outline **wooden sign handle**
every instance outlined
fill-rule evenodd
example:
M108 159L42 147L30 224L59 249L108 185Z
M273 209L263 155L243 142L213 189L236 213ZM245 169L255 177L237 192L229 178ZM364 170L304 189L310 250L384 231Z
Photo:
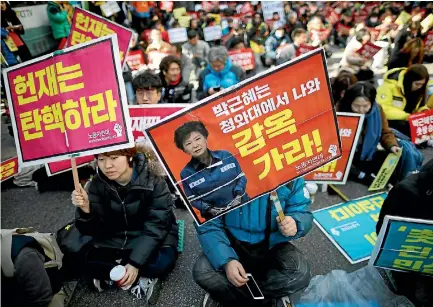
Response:
M81 186L79 180L78 171L76 163L76 159L75 158L71 158L71 162L72 170L73 177L75 190L78 192L81 190Z

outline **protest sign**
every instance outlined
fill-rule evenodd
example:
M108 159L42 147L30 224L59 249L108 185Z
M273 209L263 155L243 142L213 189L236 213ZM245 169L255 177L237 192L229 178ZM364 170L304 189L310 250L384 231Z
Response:
M206 16L208 17L206 18L213 18L215 20L214 25L220 25L221 23L221 19L222 19L220 14L209 14L209 12Z
M11 158L1 162L0 167L0 182L2 182L12 177L16 174L18 173L18 157L15 157Z
M317 210L313 212L314 222L320 229L324 233L352 265L369 259L375 245L377 239L376 232L376 226L382 205L387 196L386 192L366 196L325 208Z
M351 27L349 26L347 26L339 22L336 25L336 32L340 34L341 35L343 35L348 36L350 33Z
M131 130L126 124L129 120L125 87L122 76L117 39L116 35L110 35L31 60L4 70L4 77L18 157L20 165L27 166L63 160L79 154L84 156L106 151L126 148L134 145Z
M405 11L402 11L394 23L400 26L405 24L409 21L411 20L411 15Z
M307 181L312 181L323 184L327 183L332 184L338 184L342 185L346 184L347 179L358 142L359 136L361 132L364 119L363 115L351 113L337 112L337 117L339 129L339 133L342 144L342 154L341 158L323 166L308 174L303 178Z
M186 42L188 40L186 28L174 28L168 30L169 41L171 44L178 43Z
M221 26L218 25L218 26L205 27L203 30L205 41L210 41L217 40L221 39L222 35L222 30Z
M239 66L245 71L253 70L255 67L255 59L254 54L251 48L246 48L248 49L231 50L229 51L229 55L231 60L233 64Z
M411 134L411 141L415 144L420 144L433 139L433 110L428 110L423 112L412 114L410 115L408 120L409 122Z
M296 57L300 56L301 55L309 52L318 48L318 47L311 46L309 45L302 44L297 48L296 53Z
M154 50L147 53L148 64L148 68L151 69L159 69L159 66L163 58L169 55L169 53Z
M118 43L122 68L126 60L126 53L128 51L133 32L129 29L107 19L101 17L95 14L77 7L75 8L69 36L68 35L67 46L72 46L101 37L112 34L116 34Z
M369 191L375 191L383 189L387 184L400 159L403 149L404 148L400 148L400 150L397 154L391 153L390 152L381 167L373 182L370 186L368 190Z
M425 48L426 51L430 52L433 48L433 31L429 31L426 36L424 40Z
M284 9L284 5L282 1L265 1L261 2L262 7L263 17L265 21L271 20L273 19L273 15L275 12L278 13L281 22L286 23L286 19Z
M340 15L336 13L334 9L333 8L329 8L327 11L326 18L332 25L335 25L340 19Z
M359 54L368 60L373 58L382 48L370 42L365 43L367 44L362 45L362 47L356 51Z
M173 10L173 14L175 18L175 19L179 19L179 17L187 15L187 12L185 7L179 7L181 8L177 8Z
M160 4L160 9L165 11L167 12L171 12L173 10L174 2L172 1L161 1Z
M325 40L330 36L332 29L324 29L316 30L314 29L310 31L310 38L313 42L317 41L321 42Z
M48 176L52 176L71 170L72 166L71 165L71 160L64 160L62 161L53 162L47 163L45 164L45 168ZM80 157L76 158L76 165L77 167L81 167L87 165L95 159L95 157L93 156L83 156L85 157Z
M272 191L279 186L300 177L317 168L341 156L341 144L338 135L336 117L332 102L329 81L323 49L319 49L264 72L203 100L167 118L150 128L146 129L146 133L173 183L181 194L196 222L200 224ZM207 156L209 152L218 162L201 171L195 170L195 157L191 162L191 157ZM183 135L186 126L201 127L199 119L206 128L208 134L200 127L197 135L199 140L186 141L192 134ZM199 145L191 149L192 142ZM177 146L173 140L177 134ZM207 141L205 145L202 141L205 137Z
M242 6L239 7L238 13L244 16L251 15L254 13L254 9L250 2L244 2Z
M126 60L131 70L138 70L141 66L145 65L145 61L143 52L140 50L130 50L127 55Z
M133 136L136 143L146 143L146 137L144 133L145 129L150 127L155 124L160 122L164 118L188 106L188 104L176 104L158 104L154 105L150 104L146 105L135 105L129 106L129 112L131 120L131 127Z
M380 30L375 28L370 28L368 27L366 28L369 33L370 33L371 39L372 41L376 41L378 38L380 34Z
M429 14L421 23L422 28L424 29L428 29L432 27L433 25L433 14Z
M106 1L105 3L100 6L102 12L104 16L108 18L109 17L121 11L120 7L119 6L116 1Z
M417 272L428 275L433 275L433 258L431 252L433 248L433 221L393 216L386 215L383 222L377 241L377 243L372 254L369 264L378 267L397 271L412 272Z

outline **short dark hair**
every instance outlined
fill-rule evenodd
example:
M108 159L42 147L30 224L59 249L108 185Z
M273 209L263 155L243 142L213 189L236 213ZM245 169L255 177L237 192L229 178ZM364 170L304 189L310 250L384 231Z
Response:
M353 113L351 106L354 100L359 97L362 97L370 101L372 106L375 104L376 94L377 93L374 85L369 82L362 81L357 83L346 90L344 96L338 105L338 111L343 112L348 112Z
M133 87L135 91L139 90L140 89L155 89L159 92L161 91L162 87L162 83L160 77L156 75L146 71L137 75L136 75L132 82Z
M188 39L192 39L196 37L198 34L196 30L192 29L190 30L188 30L187 35Z
M295 29L294 29L291 35L293 41L296 37L297 37L307 32L302 28L297 28Z
M189 135L193 132L197 132L201 134L206 138L207 138L209 134L208 131L205 126L201 121L190 121L185 123L176 129L174 135L174 141L176 145L176 147L183 151L184 150L183 145L185 139L189 137Z
M164 57L161 62L159 67L160 69L160 71L167 72L171 64L175 63L179 65L179 69L181 66L181 60L177 57L173 55L169 55L165 57Z

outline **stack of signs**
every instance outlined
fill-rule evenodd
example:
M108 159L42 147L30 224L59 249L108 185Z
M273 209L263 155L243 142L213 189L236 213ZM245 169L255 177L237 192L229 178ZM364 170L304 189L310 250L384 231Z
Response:
M122 67L126 61L126 56L133 34L132 30L124 27L114 22L110 21L90 12L77 7L74 9L74 13L70 33L67 42L67 46L72 46L101 37L112 34L116 34L118 43L120 56Z
M433 110L428 110L426 111L410 115L408 120L409 122L411 134L411 139L414 144L420 144L433 139Z
M337 116L339 128L339 132L342 144L342 155L339 160L335 160L329 164L325 165L318 169L304 176L305 180L323 184L327 183L344 185L347 180L352 162L353 157L355 153L358 142L359 136L361 132L364 119L364 116L359 114L349 113L337 112Z
M125 86L123 81L117 39L114 34L62 50L60 54L49 54L6 69L3 73L6 86L16 147L20 166L28 166L63 160L80 155L87 156L113 150L128 148L134 145L131 129L127 124L130 120L127 105Z
M0 182L2 182L8 179L13 177L14 175L18 173L18 157L14 157L1 162L0 165Z
M362 47L356 51L359 54L368 60L372 59L381 49L382 48L370 42L365 43L367 44L362 45Z
M231 60L233 64L239 66L245 71L253 70L255 67L255 59L254 54L251 48L246 48L248 49L233 50L229 51L229 55Z
M433 220L428 220L416 219L392 216L387 215L384 219L375 248L370 259L369 264L378 267L391 270L406 272L416 272L427 275L433 275L433 259L431 252L433 248Z
M174 28L168 30L169 41L171 44L180 43L186 42L188 40L186 28Z
M248 203L273 191L278 187L302 176L340 157L341 153L341 143L338 135L337 120L333 106L328 73L323 48L317 50L255 76L205 99L164 119L159 123L146 130L146 134L164 166L170 179L180 194L197 223L201 224ZM198 172L195 167L196 157L209 153L217 162ZM206 136L199 132L184 137L182 131L194 127L202 127L202 123L207 131ZM174 142L175 130L181 143L183 148L179 149Z
M363 197L322 209L313 212L314 221L321 230L332 242L351 264L361 262L369 259L377 240L376 231L376 226L382 205L387 196L386 192Z
M220 25L215 26L206 27L203 29L204 37L205 41L212 41L221 39L222 35L222 29Z

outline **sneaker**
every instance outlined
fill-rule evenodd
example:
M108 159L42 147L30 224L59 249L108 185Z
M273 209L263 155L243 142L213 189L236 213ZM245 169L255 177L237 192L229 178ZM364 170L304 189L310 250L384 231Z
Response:
M223 307L223 305L217 301L212 298L209 293L206 293L202 302L202 307Z
M291 307L292 305L290 300L288 296L286 296L276 300L276 305L274 306L279 307Z
M161 282L157 279L159 278L149 279L151 278L140 277L139 281L137 283L134 287L131 288L131 293L137 297L139 299L146 299L147 302L151 305L152 305L156 304L161 288Z
M98 292L102 292L107 289L111 287L113 284L113 282L112 281L108 281L104 280L93 279L93 286Z

